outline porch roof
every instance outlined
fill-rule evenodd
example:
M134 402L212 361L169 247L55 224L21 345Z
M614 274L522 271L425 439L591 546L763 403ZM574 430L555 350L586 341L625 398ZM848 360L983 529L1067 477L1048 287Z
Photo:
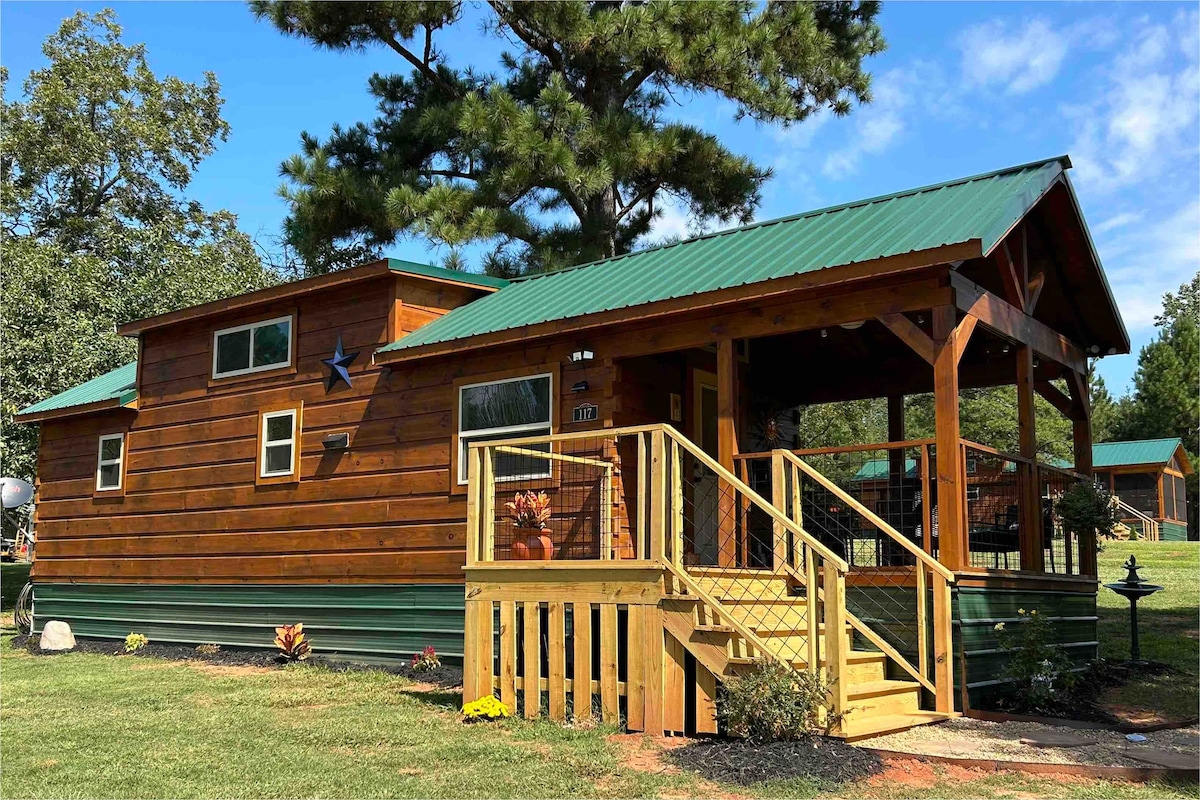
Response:
M605 260L515 280L497 292L455 309L399 340L380 348L380 353L394 352L705 293L944 247L978 242L978 255L986 255L1071 165L1067 156L1062 156L978 175L745 226Z
M137 398L136 379L138 362L134 361L20 410L16 415L18 421L30 421L68 409L78 409L85 406L96 408L107 407L117 408L134 402Z

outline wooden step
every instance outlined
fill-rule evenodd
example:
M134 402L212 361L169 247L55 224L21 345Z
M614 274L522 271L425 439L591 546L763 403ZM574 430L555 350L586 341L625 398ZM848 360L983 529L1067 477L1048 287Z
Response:
M929 711L917 711L900 714L894 714L854 719L852 716L843 721L841 735L847 742L856 742L875 737L907 730L921 725L934 724L950 719L953 715Z
M913 713L920 711L920 684L913 681L880 680L863 683L851 683L847 688L847 719L856 721L863 718Z
M851 651L847 656L847 673L846 680L851 684L862 684L883 681L886 677L887 658L884 654L865 651ZM738 669L744 669L757 663L756 659L741 657L730 657L729 664ZM794 669L803 670L807 668L807 662L800 658L790 660ZM823 667L827 665L827 660L822 658L820 664Z

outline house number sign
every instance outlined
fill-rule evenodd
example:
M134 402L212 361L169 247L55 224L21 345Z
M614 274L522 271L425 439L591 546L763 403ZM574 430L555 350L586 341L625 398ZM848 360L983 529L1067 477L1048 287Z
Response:
M588 422L598 420L598 406L594 404L589 404L585 403L575 407L573 410L573 422Z

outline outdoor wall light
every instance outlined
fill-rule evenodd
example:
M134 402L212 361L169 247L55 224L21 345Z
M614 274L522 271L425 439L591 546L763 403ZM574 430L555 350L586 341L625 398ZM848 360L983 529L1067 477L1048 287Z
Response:
M572 385L571 390L573 392L586 392L589 388L589 381L583 380Z
M582 349L572 353L570 357L571 362L576 363L594 360L594 352L588 349Z
M348 448L349 436L348 432L327 434L322 441L322 445L325 450L340 450Z

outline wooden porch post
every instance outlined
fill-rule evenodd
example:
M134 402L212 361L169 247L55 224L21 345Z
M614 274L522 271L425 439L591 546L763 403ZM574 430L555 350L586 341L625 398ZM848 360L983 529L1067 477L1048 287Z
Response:
M1067 379L1072 404L1074 465L1074 470L1090 478L1094 477L1092 433L1089 387L1086 375L1070 369ZM1079 571L1081 575L1093 576L1097 575L1096 544L1094 535L1084 537L1079 543Z
M735 468L734 459L738 451L736 423L738 410L737 362L733 338L721 338L717 344L717 421L718 463L732 474ZM737 562L736 523L736 500L730 486L719 481L718 486L719 503L718 558L720 566L734 566Z
M1038 475L1036 463L1037 447L1035 411L1034 368L1034 351L1026 345L1016 347L1016 386L1017 394L1019 454L1032 462L1027 465L1021 464L1018 469L1019 543L1022 570L1043 572L1044 564L1042 521Z
M888 478L889 494L896 492L887 504L888 508L899 512L903 499L904 484L906 472L906 454L903 448L888 449ZM905 407L903 395L889 395L887 399L887 425L889 442L899 442L905 440ZM883 555L889 565L897 563L904 564L903 560L896 562L892 556L896 554L888 541L882 544L886 549ZM889 519L888 521L900 528L899 519Z
M963 528L965 489L961 484L963 472L962 455L960 444L959 395L956 319L956 308L950 304L932 309L933 338L935 342L934 377L938 519L939 561L950 570L960 570L965 565L966 542Z

